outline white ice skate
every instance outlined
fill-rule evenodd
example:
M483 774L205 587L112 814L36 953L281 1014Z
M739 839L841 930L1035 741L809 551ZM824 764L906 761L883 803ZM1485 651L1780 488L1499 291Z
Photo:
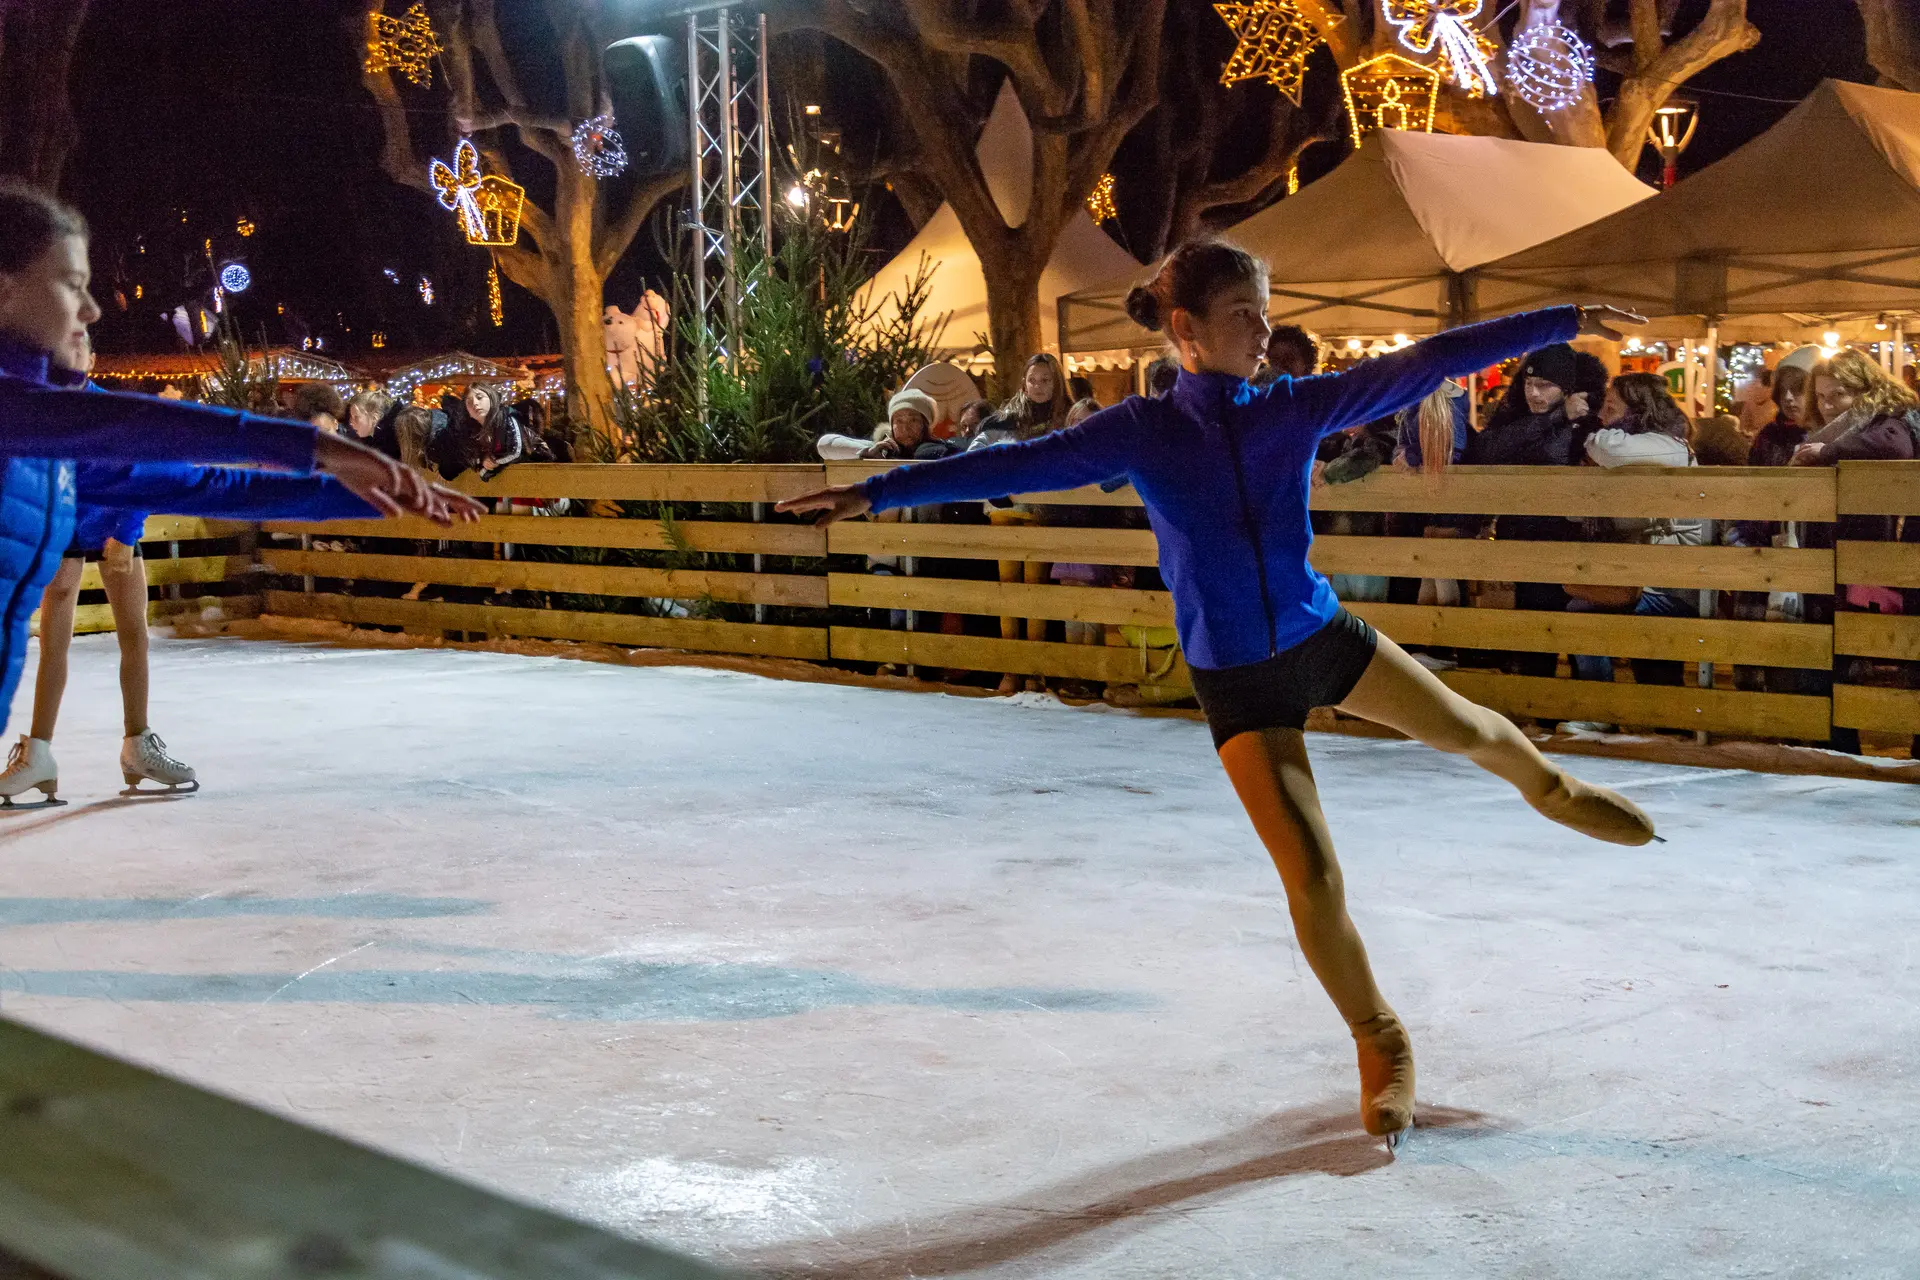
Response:
M124 739L120 759L121 768L128 787L120 794L124 796L190 794L198 790L195 771L167 754L165 743L150 729L137 736ZM161 789L146 789L140 785L144 780L161 784Z
M32 809L61 806L68 803L57 798L58 769L48 742L22 734L9 756L7 768L0 775L0 808ZM15 805L15 797L35 789L43 793L45 799L29 804Z

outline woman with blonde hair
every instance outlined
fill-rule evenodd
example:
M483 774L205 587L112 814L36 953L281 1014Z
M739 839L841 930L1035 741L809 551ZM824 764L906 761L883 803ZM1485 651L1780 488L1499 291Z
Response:
M1056 357L1042 351L1027 360L1020 388L1002 407L999 418L1012 427L1012 441L1031 440L1067 426L1070 407L1065 376ZM1034 561L1002 560L997 563L1000 583L1040 585L1050 581L1051 563ZM1012 503L988 509L989 523L998 526L1030 526L1046 524L1044 511L1028 504ZM1045 640L1047 620L1004 615L1000 620L1002 639ZM1018 692L1023 682L1015 673L1005 673L997 690L1002 696ZM1037 677L1027 677L1023 683L1028 691L1043 691L1046 685Z
M1894 379L1862 353L1848 349L1815 368L1811 380L1815 410L1820 424L1793 453L1791 466L1832 465L1839 460L1911 460L1920 448L1920 401L1913 391Z

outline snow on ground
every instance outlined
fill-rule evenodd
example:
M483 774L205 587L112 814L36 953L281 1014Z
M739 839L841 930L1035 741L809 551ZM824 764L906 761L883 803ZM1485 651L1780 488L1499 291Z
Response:
M186 801L116 801L118 713L111 638L81 640L58 748L69 809L0 816L0 1006L5 1012L496 1187L715 1260L781 1275L1061 1277L1911 1276L1920 1248L1919 790L1896 785L1579 759L1581 772L1630 791L1672 842L1624 851L1554 828L1473 768L1407 743L1318 736L1311 743L1355 909L1384 984L1416 1037L1425 1127L1394 1164L1358 1129L1351 1041L1294 950L1280 889L1196 723L1033 704L779 682L739 674L442 651L376 651L230 639L155 643L155 725L207 784Z

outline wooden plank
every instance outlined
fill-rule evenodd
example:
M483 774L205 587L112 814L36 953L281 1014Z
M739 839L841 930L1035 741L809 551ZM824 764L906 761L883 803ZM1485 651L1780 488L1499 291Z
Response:
M1315 510L1384 511L1477 514L1644 517L1690 517L1722 519L1832 521L1835 515L1834 472L1824 468L1634 468L1617 472L1590 467L1556 468L1459 467L1449 468L1438 478L1383 468L1355 482L1313 489L1310 503Z
M590 642L620 646L747 654L824 661L829 656L826 628L763 625L689 619L665 619L609 614L271 591L265 593L264 608L269 614L398 627L417 632L465 631L497 636L517 636Z
M0 1019L0 1249L68 1280L257 1280L267 1277L349 1275L367 1280L442 1277L476 1280L722 1280L721 1273L643 1243L586 1225L15 1023Z
M1513 541L1474 539L1399 538L1328 535L1315 539L1310 560L1320 572L1480 580L1784 591L1832 592L1834 556L1826 550Z
M1109 494L1096 485L1067 490L1008 495L1023 503L1065 505L1139 507L1143 502L1129 484ZM915 464L890 461L837 461L826 463L827 483L835 486L859 483L872 475L881 474L901 466Z
M1842 583L1894 587L1920 588L1920 544L1909 543L1842 541L1836 545L1836 580Z
M462 559L436 556L375 555L262 548L259 560L275 573L396 582L423 582L514 590L558 591L594 595L689 599L707 596L723 601L817 608L827 607L826 578L818 576L740 573L549 563L521 560Z
M700 465L558 464L516 464L490 483L481 483L471 471L454 483L461 491L490 498L570 498L702 502L773 502L817 490L824 485L825 473L820 464L722 464Z
M1920 617L1857 612L1841 612L1834 615L1833 646L1836 652L1849 655L1920 662Z
M154 600L149 602L147 613L149 625L165 624L186 615L197 615L209 608L217 609L223 617L249 617L257 614L259 597L251 595L203 596L185 600ZM116 626L110 604L77 605L75 612L74 634L98 634L115 632ZM39 635L40 614L36 611L31 620L32 634Z
M270 522L262 526L267 532L335 537L377 537L532 545L578 546L644 550L672 550L660 521L648 519L522 516L489 516L448 531L422 519L348 520L314 523ZM689 520L675 522L690 551L824 558L827 545L826 531L810 525Z
M1043 526L989 526L894 522L846 521L827 529L829 550L835 554L1007 560L1149 566L1158 564L1157 542L1151 530L1122 530L1051 528Z
M194 557L176 559L155 556L146 559L145 567L149 586L163 586L194 583L220 582L244 576L251 568L252 558L243 556ZM81 580L81 590L102 590L103 584L99 565L90 563L84 568Z
M1829 703L1825 698L1648 685L1594 682L1542 677L1527 677L1463 670L1439 673L1441 680L1475 702L1509 714L1561 720L1574 719L1764 737L1824 741L1829 735Z
M1402 644L1442 645L1489 649L1792 667L1828 670L1831 664L1834 633L1822 625L1647 617L1631 615L1487 609L1353 602L1345 606Z
M157 515L148 517L142 536L142 542L163 541L185 541L234 537L246 532L251 526L245 523L205 519L200 517Z
M1095 587L1041 585L866 574L828 574L828 595L830 604L966 614L1166 627L1174 624L1171 593Z
M1839 511L1850 514L1920 516L1920 461L1849 462L1838 463L1837 505Z
M1833 721L1835 725L1861 730L1920 735L1920 691L1837 684L1833 690Z
M837 660L851 660L1078 679L1114 683L1187 684L1190 678L1183 662L1176 658L1167 670L1147 671L1139 649L1100 645L1080 645L835 626L831 630L831 655Z

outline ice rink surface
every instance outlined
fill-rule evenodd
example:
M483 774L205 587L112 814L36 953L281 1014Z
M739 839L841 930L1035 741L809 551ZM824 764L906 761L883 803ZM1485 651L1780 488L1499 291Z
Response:
M1582 759L1569 764L1636 797L1671 843L1621 850L1554 828L1473 767L1409 744L1315 735L1311 747L1358 920L1385 988L1415 1036L1423 1124L1395 1164L1359 1130L1352 1042L1295 950L1279 884L1196 723L1042 704L791 683L731 673L444 651L377 651L231 639L155 642L155 726L206 784L189 800L117 801L119 715L111 637L80 640L57 748L68 809L0 817L0 1007L12 1015L579 1217L768 1275L861 1277L1913 1277L1920 1264L1920 788Z

